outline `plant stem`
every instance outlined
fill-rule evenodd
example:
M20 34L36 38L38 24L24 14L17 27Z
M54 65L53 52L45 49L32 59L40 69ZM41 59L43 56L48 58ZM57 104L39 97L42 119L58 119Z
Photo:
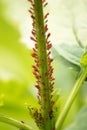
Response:
M32 130L34 129L30 126L26 125L27 124L20 122L22 121L18 121L9 117L5 116L0 114L0 122L6 123L18 128L21 130Z
M84 69L82 73L79 78L79 80L78 78L75 84L73 89L70 94L64 107L64 108L60 114L60 115L57 120L56 125L56 130L61 130L62 127L65 119L70 109L72 104L76 97L82 85L82 84L84 81L87 75L87 67L85 68Z
M36 118L37 126L39 122L40 124L41 122L40 126L42 126L42 129L45 130L51 130L55 129L54 126L55 126L52 120L54 118L53 116L53 112L52 107L53 109L54 101L52 99L53 94L52 94L54 86L54 79L55 79L52 74L53 74L53 66L52 68L51 63L53 60L50 54L51 54L50 47L51 49L52 45L49 39L50 35L50 33L48 31L48 27L47 22L48 22L47 18L49 14L49 13L44 14L43 8L44 9L48 3L47 4L46 0L27 0L31 2L31 7L29 11L31 15L32 20L33 18L33 24L32 22L33 27L32 31L33 37L32 36L30 37L35 43L35 48L33 48L33 52L32 56L34 57L35 65L32 66L34 70L33 73L35 75L36 79L36 86L35 86L38 90L38 100L41 107L40 106L40 111L41 117L38 122Z
M46 130L50 130L52 129L51 125L51 121L49 115L50 109L51 111L51 106L50 91L50 83L49 79L47 75L49 71L48 64L46 44L47 44L46 41L45 31L44 26L45 26L44 23L44 18L43 9L42 0L34 0L34 4L35 4L34 8L35 12L34 10L35 17L36 31L37 44L38 48L37 51L38 51L39 67L39 73L41 77L40 82L40 88L41 102L42 112L44 127L43 129Z

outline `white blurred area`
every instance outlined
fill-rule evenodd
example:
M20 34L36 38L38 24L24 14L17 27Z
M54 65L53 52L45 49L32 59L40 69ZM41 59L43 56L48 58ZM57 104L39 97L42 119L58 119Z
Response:
M48 22L49 31L51 32L51 36L50 38L53 45L57 47L58 44L61 43L75 44L77 43L74 36L72 29L73 22L74 24L79 38L83 43L84 45L87 44L87 0L47 0L49 4L48 5L46 9L50 14L48 18L49 21ZM2 0L3 2L7 7L6 11L4 12L5 14L5 18L10 21L10 20L14 22L12 23L17 25L19 29L21 34L21 38L20 40L27 46L31 48L33 46L33 42L30 39L31 32L32 28L31 24L32 22L31 18L28 12L28 10L30 7L30 5L28 1L26 0Z

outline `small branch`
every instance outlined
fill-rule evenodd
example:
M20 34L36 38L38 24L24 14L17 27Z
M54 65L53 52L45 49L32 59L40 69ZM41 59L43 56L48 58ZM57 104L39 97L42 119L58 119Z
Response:
M72 104L76 97L82 85L82 84L84 81L87 75L87 66L83 71L81 75L78 80L77 80L73 89L70 94L64 107L64 108L60 114L60 115L57 120L56 125L56 130L61 130L62 127L65 119L70 109Z
M27 124L20 122L22 121L18 121L9 117L5 116L0 114L0 122L6 123L15 127L19 128L21 130L34 130L31 126L25 125Z

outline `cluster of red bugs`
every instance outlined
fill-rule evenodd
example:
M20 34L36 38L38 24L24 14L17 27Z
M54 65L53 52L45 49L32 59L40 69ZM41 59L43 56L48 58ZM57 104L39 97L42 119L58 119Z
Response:
M31 4L31 6L29 12L33 21L32 24L33 28L31 34L32 32L31 40L33 40L35 44L35 48L34 46L33 51L32 57L34 58L35 63L36 64L32 66L34 71L33 73L35 76L37 80L36 82L38 83L34 86L38 89L38 100L40 105L41 103L41 98L40 85L42 84L44 86L44 90L46 90L45 84L44 80L42 83L40 79L41 79L41 76L39 72L39 66L40 64L38 55L37 50L38 52L38 46L37 42L36 33L37 29L36 31L35 18L34 11L40 11L38 10L40 9L34 10L35 8L34 9L35 4L34 6L34 1L32 0L28 0ZM42 36L44 33L46 37L46 46L47 54L48 68L48 72L46 72L45 71L44 76L48 78L49 80L50 87L49 87L51 94L53 92L54 86L54 79L52 75L53 73L53 66L52 68L51 63L53 60L50 55L51 53L50 49L52 46L52 45L49 39L50 35L50 33L48 33L48 27L47 22L48 22L47 18L49 14L50 13L46 13L44 16L44 32L42 32ZM41 0L44 8L45 7L49 4L45 1L47 0ZM54 101L51 101L51 108L53 107L54 103ZM45 96L45 94L44 95L43 94L44 98L45 103L47 100ZM42 60L42 64L43 64L45 59L40 59ZM52 98L52 94L51 95L51 99ZM45 49L41 50L44 51L44 50ZM44 107L43 109L45 109ZM50 114L50 111L49 112Z

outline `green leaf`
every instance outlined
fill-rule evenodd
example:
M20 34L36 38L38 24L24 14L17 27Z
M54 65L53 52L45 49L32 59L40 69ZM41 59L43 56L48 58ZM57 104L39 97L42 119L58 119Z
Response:
M70 126L64 129L65 130L87 130L87 106L84 106L79 112L75 118L75 119Z
M80 64L85 67L87 66L87 52L85 53L84 53L81 59Z
M57 64L61 63L65 65L66 67L70 68L74 68L75 70L79 70L80 68L80 67L72 63L67 60L62 56L60 55L58 51L54 48L52 48L52 51L54 59L55 60L59 63Z
M4 15L5 9L4 11L5 6L0 0L0 113L9 113L9 115L14 114L14 116L18 117L22 116L23 118L25 111L26 113L25 104L26 102L34 104L36 100L35 101L34 95L35 97L35 91L32 91L32 87L34 83L34 78L32 72L31 65L32 67L33 61L31 55L32 52L23 44L21 43L20 39L21 37L19 29L18 31L19 26L18 25L14 25L11 21L7 20ZM1 126L1 124L0 123L0 128L3 129ZM19 110L20 112L20 113L18 112ZM27 116L28 118L28 115Z
M62 43L64 44L59 44L57 48L56 46L57 49L53 48L53 54L55 58L59 60L59 56L63 62L66 63L67 66L71 66L73 68L74 67L75 69L75 67L79 68L80 66L80 60L82 55L84 51L80 46L76 45L73 44L73 45L66 44Z

